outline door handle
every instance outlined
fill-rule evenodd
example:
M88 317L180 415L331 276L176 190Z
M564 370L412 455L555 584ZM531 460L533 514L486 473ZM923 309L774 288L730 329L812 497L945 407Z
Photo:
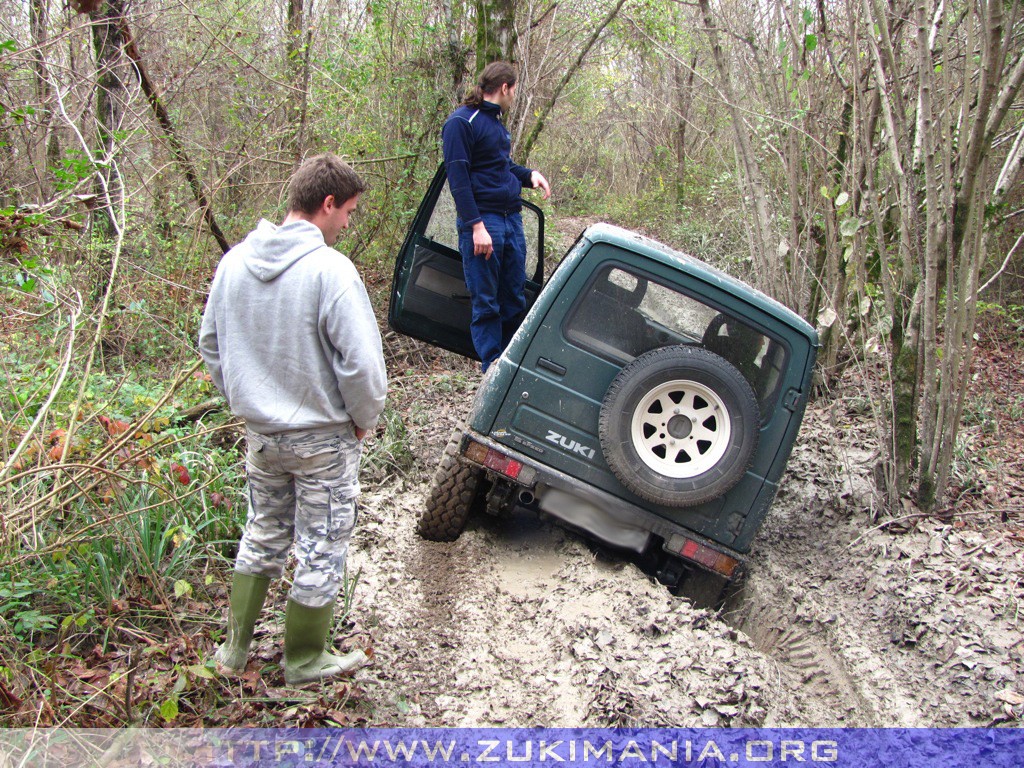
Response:
M538 367L546 370L560 376L564 376L568 372L566 368L544 357L539 357L537 363Z

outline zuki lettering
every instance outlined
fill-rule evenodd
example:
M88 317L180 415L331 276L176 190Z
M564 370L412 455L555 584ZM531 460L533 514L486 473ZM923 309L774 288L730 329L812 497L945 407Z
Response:
M594 459L595 453L595 449L586 446L574 440L560 434L553 430L548 430L546 440L555 444L572 453L578 454L590 460Z

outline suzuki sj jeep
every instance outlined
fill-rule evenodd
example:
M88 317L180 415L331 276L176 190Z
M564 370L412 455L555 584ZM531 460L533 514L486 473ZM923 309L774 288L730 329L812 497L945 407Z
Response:
M818 343L815 330L790 310L747 285L699 261L632 232L601 223L585 229L544 283L543 213L524 200L523 218L529 245L527 295L529 310L506 350L484 375L466 422L457 429L441 457L417 531L428 540L454 541L477 510L499 515L518 507L540 511L609 545L634 552L674 592L718 595L742 570L743 561L775 495L807 404ZM442 166L427 192L396 262L388 321L396 331L475 359L469 331L470 305L458 249L454 209Z

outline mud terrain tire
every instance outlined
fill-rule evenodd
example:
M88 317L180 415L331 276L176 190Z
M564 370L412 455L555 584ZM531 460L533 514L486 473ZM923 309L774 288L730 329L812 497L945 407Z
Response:
M417 522L416 531L422 538L433 541L446 542L455 541L461 534L469 518L484 471L461 460L458 453L463 432L461 428L455 431L446 447L430 487L425 508Z
M758 405L750 384L733 365L720 356L702 348L679 345L655 349L638 357L620 371L609 387L602 402L599 425L600 443L608 466L625 487L647 501L666 506L681 507L697 505L723 495L741 479L750 465L758 441L759 417Z

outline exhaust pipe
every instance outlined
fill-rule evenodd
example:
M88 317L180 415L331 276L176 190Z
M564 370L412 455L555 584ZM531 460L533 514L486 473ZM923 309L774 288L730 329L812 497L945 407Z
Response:
M522 490L519 495L519 502L524 505L529 505L535 502L535 496L531 491L527 490Z

